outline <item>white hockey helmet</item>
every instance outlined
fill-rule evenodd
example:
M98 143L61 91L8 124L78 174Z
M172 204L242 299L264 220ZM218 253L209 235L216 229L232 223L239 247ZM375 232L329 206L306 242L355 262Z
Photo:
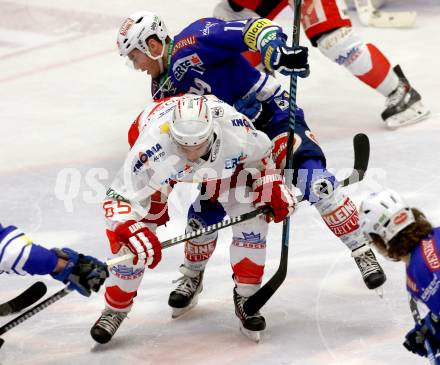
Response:
M368 236L372 233L379 235L383 239L386 244L402 230L415 222L415 218L411 209L395 191L388 189L379 192L371 194L361 202L360 210L360 227Z
M168 32L165 24L160 17L150 12L145 11L141 11L133 14L124 20L118 32L117 45L121 56L127 56L132 50L136 48L138 49L149 57L155 60L160 59L163 55L165 48L165 41L168 36ZM156 57L152 56L146 42L149 37L154 35L156 35L163 45L162 54Z
M187 94L179 99L174 110L170 127L170 132L173 139L179 144L187 146L198 146L211 138L213 134L213 121L210 109L207 104L207 98L203 96L199 96Z

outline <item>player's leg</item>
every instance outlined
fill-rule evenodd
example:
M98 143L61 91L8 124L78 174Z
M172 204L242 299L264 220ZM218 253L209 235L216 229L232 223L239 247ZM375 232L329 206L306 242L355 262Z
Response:
M104 344L110 341L125 318L133 305L133 301L141 282L145 269L144 263L140 262L135 265L130 261L125 262L114 266L109 270L109 277L105 283L105 307L100 316L91 329L91 335L96 342ZM112 251L115 257L123 255L127 253L120 245L117 241L113 239L110 231L108 231L109 238ZM150 225L149 228L154 231L156 230L156 225Z
M263 316L258 312L249 317L243 310L243 305L249 297L255 293L261 286L264 270L266 254L266 238L269 226L262 215L253 219L232 226L232 231L233 235L230 250L230 258L235 286L233 290L233 296L236 314L240 321L240 328L244 334L254 340L259 341L259 332L265 329L266 324ZM250 187L243 190L231 189L227 203L222 203L229 216L236 216L253 210L254 208L251 203L244 203L238 194L243 193L243 196L248 196L250 192Z
M185 244L185 253L184 262L180 267L180 271L183 276L179 278L177 287L170 293L168 303L172 310L172 317L176 318L185 313L197 304L198 294L202 291L203 285L203 278L205 267L215 248L217 242L218 232L212 232L193 239L188 240ZM200 228L206 226L220 222L226 214L221 204L214 200L203 200L200 195L197 200L192 204L188 212L188 221L186 231L189 232Z
M303 10L303 23L306 34L313 44L329 59L344 67L361 81L386 97L386 108L382 114L382 118L390 128L413 123L422 120L428 113L421 102L421 98L417 91L411 86L398 65L393 68L387 57L372 43L367 43L356 34L348 17L345 2L337 0L324 0L312 2L306 0Z

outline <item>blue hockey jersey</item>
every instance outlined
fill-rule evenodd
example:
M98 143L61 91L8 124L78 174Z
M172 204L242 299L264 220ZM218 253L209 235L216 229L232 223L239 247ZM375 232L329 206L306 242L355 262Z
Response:
M5 228L0 225L0 274L3 273L23 275L28 274L36 274L43 275L52 273L56 266L58 259L57 255L52 251L33 243L25 234L14 226L9 226Z
M407 289L413 297L425 303L434 314L440 315L440 230L440 226L433 229L432 233L422 240L419 246L414 249L412 253L406 270L407 276Z
M156 100L181 93L206 94L212 94L231 105L250 94L255 93L263 108L262 117L254 123L255 127L266 133L272 140L281 134L287 132L289 127L288 118L288 108L289 104L288 95L277 79L259 71L250 65L240 53L250 49L249 25L256 20L244 20L224 21L214 18L204 18L192 23L175 36L168 50L168 58L167 73L162 75L152 83L152 94ZM309 158L317 158L325 161L322 151L313 139L310 139L311 133L304 119L304 112L298 107L296 114L296 129L297 141L302 141L295 148L294 158L299 161ZM276 31L279 37L286 38L281 28L266 20L260 19L261 29L269 28Z

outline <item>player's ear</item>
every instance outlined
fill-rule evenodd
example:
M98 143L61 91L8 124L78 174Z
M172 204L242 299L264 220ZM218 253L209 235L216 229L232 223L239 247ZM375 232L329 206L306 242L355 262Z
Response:
M163 46L162 43L157 40L153 37L150 37L147 41L147 46L149 47L151 55L155 57L161 55Z

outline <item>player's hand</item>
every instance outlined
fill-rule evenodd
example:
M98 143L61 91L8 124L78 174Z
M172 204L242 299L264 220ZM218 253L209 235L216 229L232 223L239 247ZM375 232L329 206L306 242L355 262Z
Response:
M308 60L308 48L301 46L290 47L286 45L285 40L278 38L267 43L261 50L262 62L266 68L272 71L278 71L284 75L295 75L304 78L310 75L310 70Z
M438 318L430 312L422 321L421 325L417 324L412 330L407 333L405 337L405 341L403 345L407 350L419 355L423 357L427 357L427 351L424 343L425 339L428 341L434 353L435 354L440 352L440 324Z
M129 249L135 256L133 263L135 266L139 260L142 261L151 269L155 268L160 261L162 256L161 252L162 248L161 244L157 237L147 226L144 222L137 222L133 219L121 224L116 228L115 233L118 238L123 245L129 248Z
M235 109L249 118L252 122L256 120L260 115L262 110L262 104L257 98L256 92L253 92L243 98L238 100L234 105Z
M277 223L282 221L293 213L296 207L297 200L293 192L283 183L281 175L274 173L267 173L253 182L253 189L255 196L253 203L256 208L267 206L271 207L271 212L266 215L266 219L268 222L273 219L274 222Z
M75 251L69 248L60 249L52 249L60 259L66 261L65 263L59 272L50 274L53 278L67 284L72 289L87 297L91 295L91 290L98 292L107 277L109 276L107 266L106 264L91 256L86 256Z

